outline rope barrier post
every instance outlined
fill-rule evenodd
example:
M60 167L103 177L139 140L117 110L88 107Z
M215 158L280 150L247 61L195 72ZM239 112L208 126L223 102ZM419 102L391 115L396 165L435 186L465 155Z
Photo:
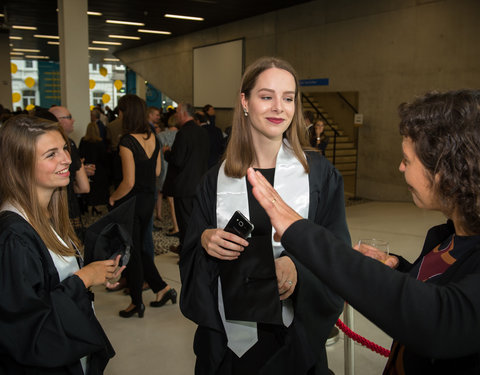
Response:
M345 334L344 337L344 369L345 375L354 375L354 340ZM347 303L345 303L344 313L344 318L345 324L353 330L354 328L354 321L353 308Z

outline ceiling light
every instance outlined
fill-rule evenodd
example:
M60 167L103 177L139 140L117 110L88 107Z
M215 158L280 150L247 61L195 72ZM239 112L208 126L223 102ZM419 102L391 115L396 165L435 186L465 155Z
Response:
M0 17L4 17L4 14L2 13L0 13Z
M120 42L103 41L102 41L92 41L92 44L110 45L122 45L122 43Z
M37 27L31 26L26 26L12 25L13 30L14 29L31 30L37 30Z
M108 48L100 47L88 47L88 50L95 50L102 51L106 51L110 50Z
M181 19L197 21L204 21L204 18L198 17L187 16L181 15L167 14L163 15L168 18L172 18Z
M168 31L151 30L147 29L139 29L136 31L143 33L161 34L165 35L169 35L172 33Z
M22 52L10 52L10 55L24 55L24 53Z
M103 14L101 12L87 11L87 15L98 16L102 16Z
M54 39L60 39L60 37L58 36L50 35L34 34L33 36L37 38Z
M45 56L29 55L25 55L26 58L39 59L49 59L49 56Z
M144 23L134 22L125 21L111 20L106 20L106 23L117 24L127 25L138 26L145 26L145 24Z
M13 48L13 51L22 52L32 52L37 53L41 51L37 49L25 49L17 48Z
M141 38L136 36L132 36L116 35L112 34L107 36L110 38L126 39L135 40L140 40Z
M116 62L120 61L120 59L114 58L104 58L104 61L112 61Z
M9 39L16 40L21 40L24 39L20 36L9 36Z
M55 45L59 45L61 43L57 41L48 41L47 44Z

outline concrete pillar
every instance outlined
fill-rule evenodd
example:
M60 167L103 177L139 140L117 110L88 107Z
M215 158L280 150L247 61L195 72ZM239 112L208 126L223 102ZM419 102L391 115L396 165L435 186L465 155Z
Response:
M146 100L146 86L145 79L137 73L136 76L136 95L145 100Z
M11 74L11 68L9 39L9 35L8 31L1 30L0 35L0 102L5 108L12 109L12 97Z
M82 136L84 136L87 126L90 121L89 98L89 72L88 65L89 61L88 52L88 0L58 0L58 19L60 42L59 50L60 60L61 96L61 101L62 105L68 108L75 120L75 131L69 136L78 143Z

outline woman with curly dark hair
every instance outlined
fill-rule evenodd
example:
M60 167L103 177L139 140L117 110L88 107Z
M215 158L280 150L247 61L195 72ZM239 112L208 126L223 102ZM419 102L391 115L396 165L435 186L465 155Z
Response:
M447 223L433 227L428 232L421 254L413 264L398 256L385 254L373 248L364 245L359 249L366 257L340 242L325 228L303 219L283 202L278 194L259 173L249 169L249 179L254 187L253 193L267 212L285 249L301 261L310 260L309 268L327 285L394 339L389 360L383 374L480 374L480 294L478 290L480 277L480 90L465 90L444 93L432 93L400 106L400 132L403 137L403 157L399 169L404 175L415 204L419 207L442 212L448 219ZM381 259L381 263L370 258Z

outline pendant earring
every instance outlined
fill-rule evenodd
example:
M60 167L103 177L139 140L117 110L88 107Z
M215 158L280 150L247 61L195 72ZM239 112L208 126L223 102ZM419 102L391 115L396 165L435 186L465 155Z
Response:
M248 117L248 113L246 108L243 108L244 113L245 117Z

